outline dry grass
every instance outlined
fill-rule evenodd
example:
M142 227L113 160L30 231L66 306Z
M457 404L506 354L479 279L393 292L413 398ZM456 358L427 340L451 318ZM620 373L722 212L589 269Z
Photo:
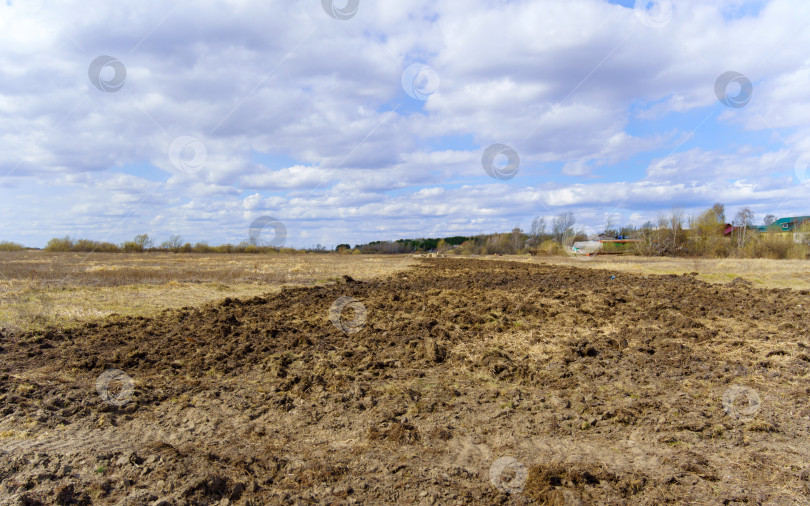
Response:
M68 325L100 318L114 313L124 315L149 315L166 308L189 306L230 297L247 297L278 291L284 286L309 286L335 282L347 274L360 280L386 276L413 264L417 261L410 257L305 254L297 255L215 255L156 253L139 254L103 253L55 253L39 251L0 252L0 327L28 330L41 328L50 324Z
M713 283L727 283L739 277L751 282L755 286L766 288L788 288L800 290L810 289L810 260L734 259L681 258L625 256L606 256L586 258L577 258L568 256L554 257L506 256L496 258L547 264L611 270L641 274L680 274L698 272L698 279Z

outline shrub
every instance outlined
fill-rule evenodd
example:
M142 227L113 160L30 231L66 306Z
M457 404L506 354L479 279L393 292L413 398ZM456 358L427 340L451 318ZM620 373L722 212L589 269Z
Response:
M95 241L85 239L77 240L73 246L72 251L85 252L119 252L120 248L112 243Z
M536 248L535 253L541 256L553 256L560 255L564 254L563 246L558 242L554 239L546 239Z
M213 252L213 248L212 247L208 245L208 243L204 241L196 242L192 249L193 252L198 253L209 253Z
M97 242L95 251L99 252L110 253L114 253L122 251L118 246L112 243L108 242Z
M122 246L122 250L125 252L143 252L143 245L133 241L125 241Z
M0 244L0 251L21 251L25 249L23 246L17 243L6 241L2 241Z
M211 248L213 252L226 254L231 253L235 253L237 249L236 247L230 244L224 244L222 245L216 246L212 248Z
M63 238L54 238L49 240L45 248L46 251L57 252L67 252L71 251L73 246L73 242L68 235Z
M744 246L744 256L751 258L790 259L805 259L806 247L793 241L793 235L788 233L774 232L764 232L751 240Z

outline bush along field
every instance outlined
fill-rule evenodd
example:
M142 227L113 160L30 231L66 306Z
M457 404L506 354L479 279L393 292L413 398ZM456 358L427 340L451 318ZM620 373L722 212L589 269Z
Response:
M809 291L757 288L742 280L724 285L708 284L691 275L651 275L530 263L437 258L380 278L342 277L339 282L165 310L152 316L115 316L78 326L2 334L0 376L0 501L4 504L100 503L145 504L402 503L703 504L804 503L810 490L810 384Z

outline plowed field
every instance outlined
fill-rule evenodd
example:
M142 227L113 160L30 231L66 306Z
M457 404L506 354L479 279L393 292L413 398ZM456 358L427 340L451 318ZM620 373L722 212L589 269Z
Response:
M349 278L328 286L287 289L272 295L165 311L154 317L115 317L78 327L20 334L4 331L0 339L0 504L95 504L452 503L651 504L691 502L701 504L807 503L810 487L810 292L758 289L741 280L725 285L706 284L690 275L651 276L571 267L464 259L432 259L389 278L365 281Z

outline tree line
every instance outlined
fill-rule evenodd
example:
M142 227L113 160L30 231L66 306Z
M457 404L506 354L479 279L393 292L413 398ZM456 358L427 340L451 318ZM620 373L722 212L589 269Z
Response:
M73 239L69 236L50 239L43 250L51 252L92 252L115 253L163 252L182 253L284 253L304 251L326 252L325 248L320 245L301 250L290 248L264 246L255 242L245 241L235 245L231 244L211 245L204 241L192 243L183 241L182 237L178 235L171 235L169 239L158 244L147 234L138 234L131 240L118 244L109 242L86 239ZM14 246L7 247L6 250L21 250L26 248L14 243L6 243ZM4 249L1 242L0 250Z
M776 231L758 232L754 224L755 216L750 208L741 208L729 222L723 204L717 203L696 215L687 216L682 210L674 209L668 214L661 213L655 221L649 221L639 226L630 224L618 226L609 218L597 238L623 240L627 243L604 243L601 249L605 252L638 254L648 256L782 258L806 258L810 244L810 223L803 224L796 232L808 232L802 242L795 242L792 234L787 234ZM414 253L432 251L465 255L510 254L559 255L570 251L575 243L590 240L584 229L576 227L577 221L573 211L559 213L548 224L545 217L535 217L527 233L517 226L511 232L462 236L440 239L412 239L392 241L376 241L351 247L347 244L338 245L339 253ZM769 213L762 220L763 225L770 225L777 218ZM728 235L724 234L729 224L731 228Z
M649 221L640 226L629 225L617 226L610 218L598 235L602 238L611 238L628 240L620 248L610 243L603 244L603 250L653 256L783 258L806 258L810 244L810 223L803 224L797 231L806 233L802 241L796 242L792 235L774 231L758 232L755 228L755 214L748 208L741 208L731 220L727 221L724 204L717 203L704 211L689 217L679 208L658 216L656 221ZM435 251L465 255L511 254L558 255L569 252L575 243L590 239L582 228L577 228L576 216L570 210L559 214L547 222L545 217L535 216L527 233L517 226L509 232L437 238L400 239L392 241L374 241L352 247L347 243L340 244L334 249L341 254L405 254ZM173 235L157 245L148 234L138 234L133 239L119 244L85 239L74 240L68 236L50 239L44 249L53 252L114 252L233 253L265 253L326 252L326 248L320 245L302 249L265 246L253 241L213 246L205 242L185 243L180 235ZM0 251L19 251L27 248L8 241L0 243ZM770 214L763 218L762 223L769 226L776 218ZM730 234L724 233L731 224Z

